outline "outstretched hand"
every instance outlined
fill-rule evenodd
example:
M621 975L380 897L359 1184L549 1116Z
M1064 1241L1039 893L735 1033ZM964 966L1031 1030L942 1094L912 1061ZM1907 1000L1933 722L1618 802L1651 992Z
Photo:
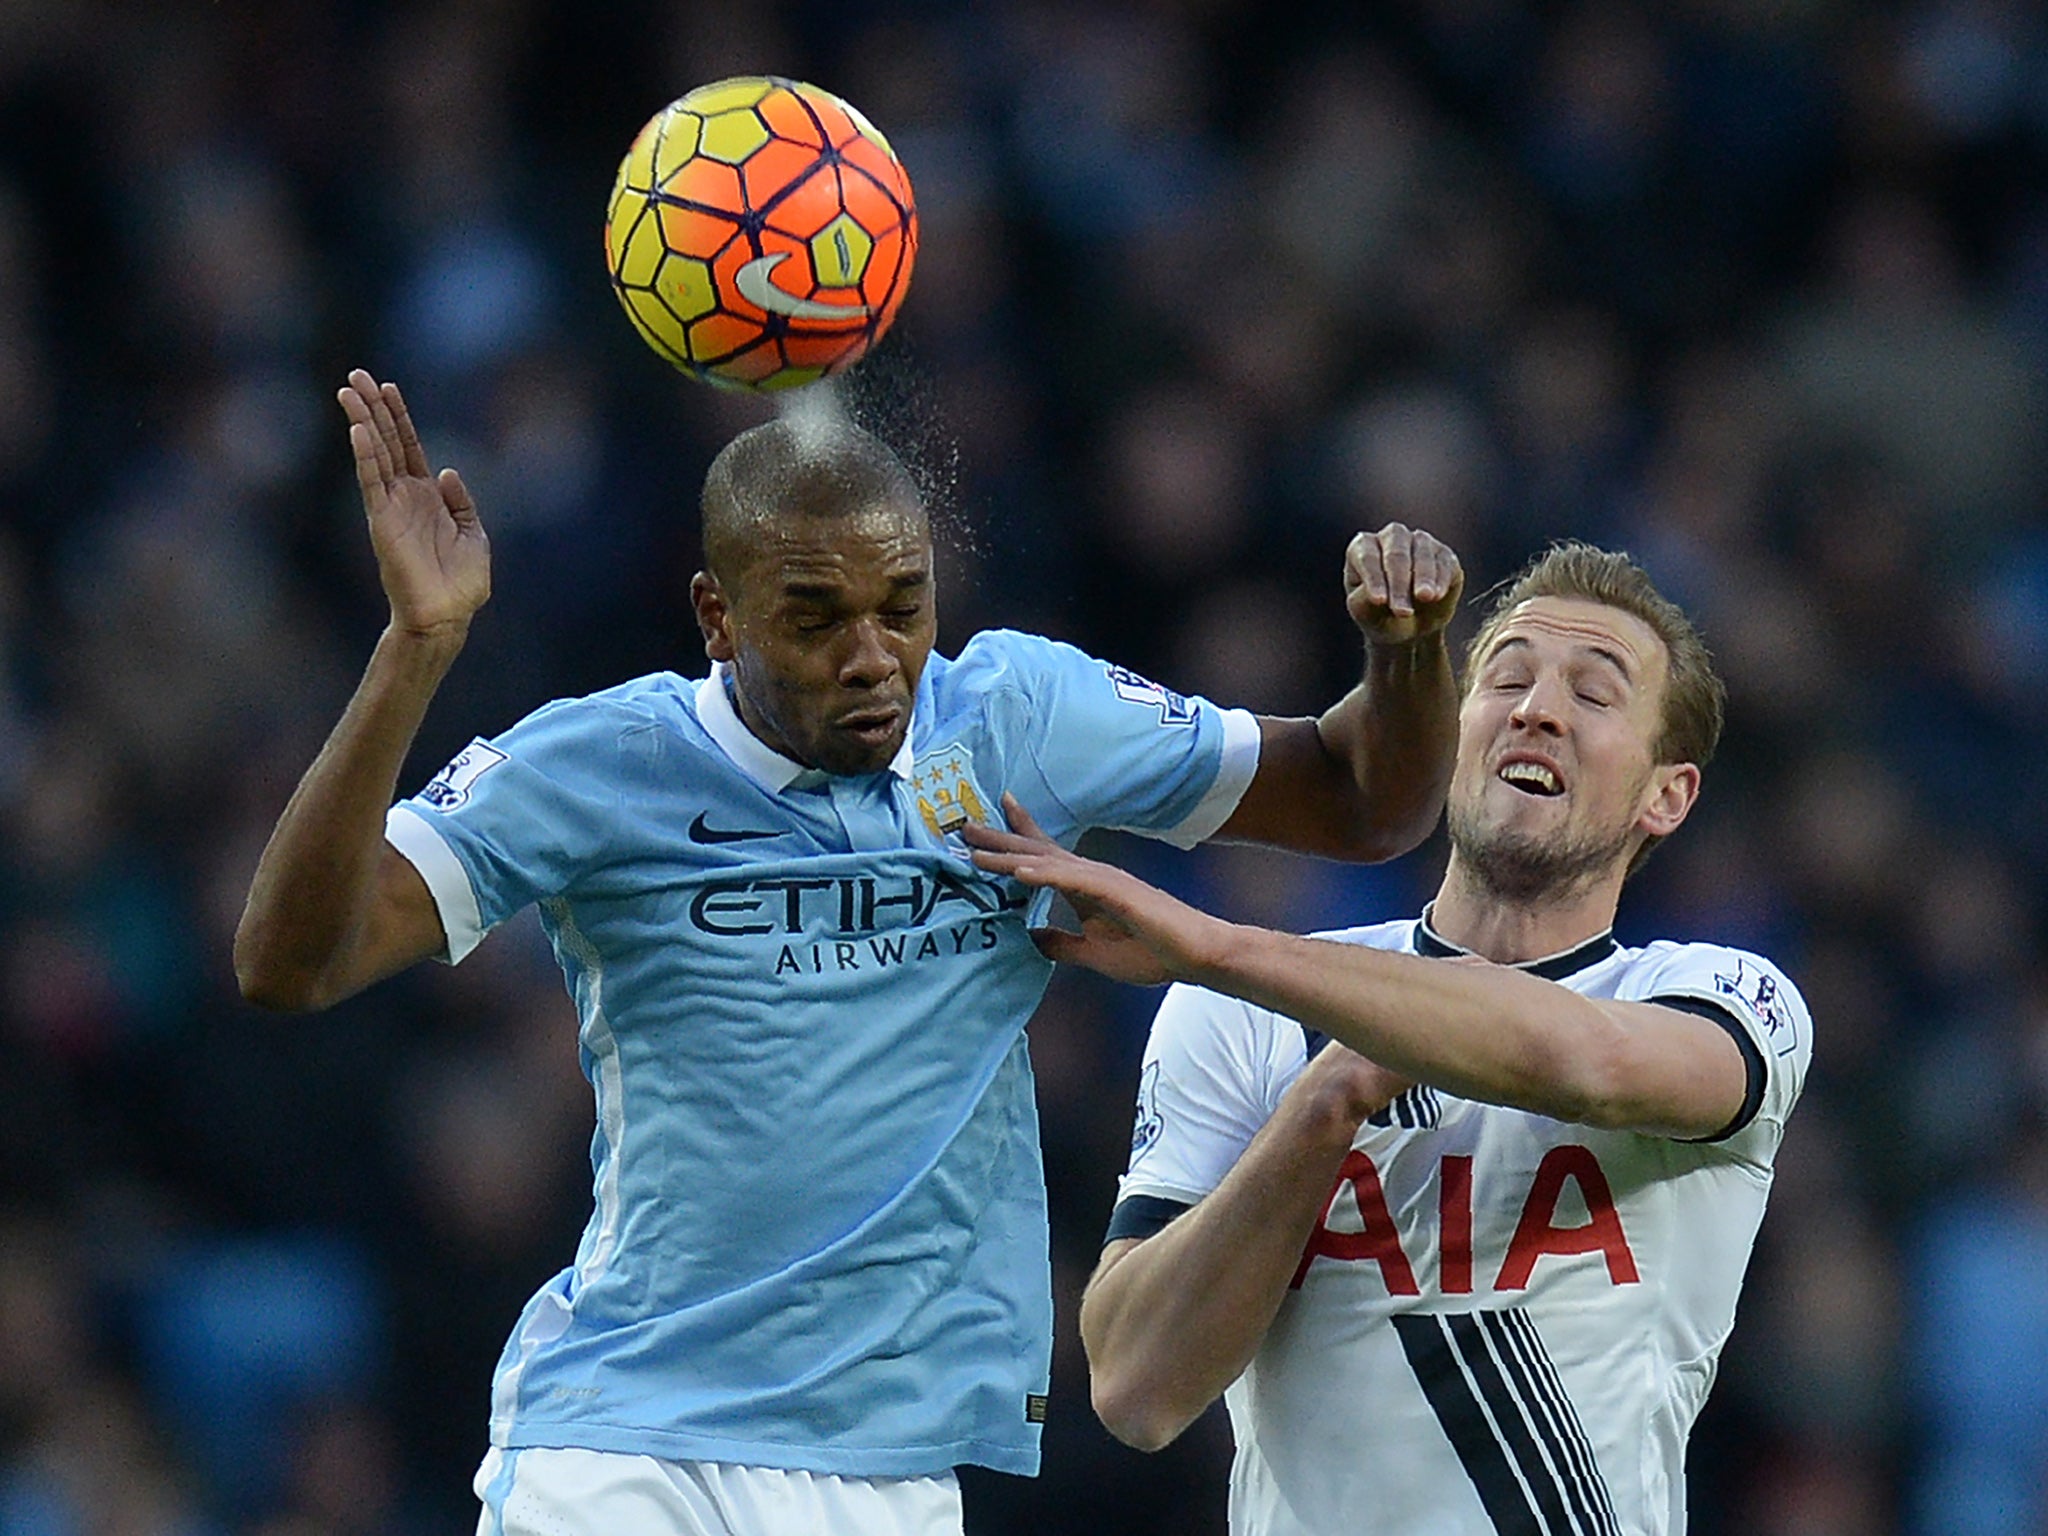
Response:
M433 475L399 388L357 368L336 396L350 422L349 435L373 546L395 627L419 634L460 633L490 594L489 544L469 491L452 467Z
M1406 644L1441 632L1454 616L1464 585L1464 572L1455 551L1430 534L1393 522L1375 532L1355 535L1345 553L1344 584L1348 611L1368 641L1374 644Z
M1040 950L1055 961L1083 965L1115 980L1144 986L1192 978L1230 926L1181 902L1123 870L1071 853L1050 839L1012 794L1004 793L1001 801L1011 831L971 824L962 831L976 866L1035 887L1055 889L1067 898L1083 924L1079 933L1049 927L1032 931Z

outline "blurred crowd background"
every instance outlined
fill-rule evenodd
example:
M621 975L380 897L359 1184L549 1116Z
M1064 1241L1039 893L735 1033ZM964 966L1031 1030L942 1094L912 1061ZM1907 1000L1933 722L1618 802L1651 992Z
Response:
M1622 937L1711 937L1780 959L1811 999L1820 1041L1731 1344L1692 1453L1693 1529L1702 1536L2039 1536L2048 1530L2048 824L2037 808L2048 699L2048 17L2024 0L1388 0L1384 2L636 0L0 0L0 1530L11 1536L411 1536L470 1529L490 1367L523 1298L567 1259L588 1206L589 1102L557 976L533 923L514 922L460 968L424 967L321 1017L277 1018L238 1002L228 942L260 843L344 700L383 617L332 392L357 363L405 385L435 459L464 469L495 539L497 592L427 725L404 788L545 699L659 668L703 668L683 589L696 561L695 488L712 451L771 407L681 380L636 341L605 286L599 227L616 160L647 116L690 86L737 71L797 74L847 95L890 134L918 189L924 247L898 332L854 377L860 404L915 452L944 510L946 648L987 624L1038 628L1222 702L1308 713L1338 695L1359 665L1338 575L1348 534L1396 518L1450 540L1479 592L1564 534L1629 548L1701 619L1732 686L1731 725L1696 817L1631 888ZM1062 976L1035 1023L1062 1329L1042 1479L970 1478L972 1533L1219 1533L1229 1432L1214 1414L1156 1458L1114 1445L1090 1415L1072 1320L1122 1163L1150 995ZM1232 850L1106 849L1227 914L1303 929L1412 913L1441 868L1440 844L1363 870Z

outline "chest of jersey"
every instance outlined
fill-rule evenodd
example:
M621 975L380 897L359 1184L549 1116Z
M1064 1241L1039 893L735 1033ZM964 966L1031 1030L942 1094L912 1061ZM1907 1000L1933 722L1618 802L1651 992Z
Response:
M851 978L988 951L1019 924L1027 900L1018 888L975 869L955 834L963 823L989 819L975 754L965 743L921 755L912 774L829 780L773 793L732 773L722 782L692 784L641 808L637 824L611 857L565 894L582 933L602 953L672 949L690 965L787 981L829 976Z
M1377 1296L1391 1307L1420 1296L1515 1298L1535 1285L1608 1288L1639 1285L1644 1275L1639 1247L1651 1237L1656 1216L1637 1196L1649 1172L1628 1142L1534 1115L1447 1099L1424 1089L1408 1098L1416 1125L1364 1126L1338 1172L1291 1284L1298 1290L1313 1277L1343 1286L1363 1302Z

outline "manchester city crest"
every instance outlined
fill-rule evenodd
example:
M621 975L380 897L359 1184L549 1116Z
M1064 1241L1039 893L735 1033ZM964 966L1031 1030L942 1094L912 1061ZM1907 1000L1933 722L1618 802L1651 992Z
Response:
M955 746L922 755L914 764L911 782L921 817L934 836L942 838L971 822L987 825L991 821L986 799L973 780L971 755Z

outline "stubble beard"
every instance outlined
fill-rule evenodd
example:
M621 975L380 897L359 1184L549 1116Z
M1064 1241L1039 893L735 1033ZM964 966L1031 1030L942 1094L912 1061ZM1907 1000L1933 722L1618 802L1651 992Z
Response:
M1519 906L1546 905L1574 898L1607 877L1628 856L1633 829L1623 828L1608 836L1525 833L1488 826L1473 809L1455 801L1447 809L1447 831L1456 862L1480 891L1498 901Z

